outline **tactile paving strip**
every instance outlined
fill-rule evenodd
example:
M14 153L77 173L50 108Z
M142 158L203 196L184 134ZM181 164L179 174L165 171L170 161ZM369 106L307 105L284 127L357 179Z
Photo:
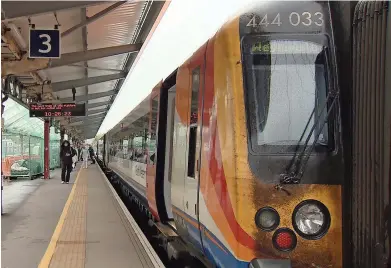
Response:
M88 181L87 176L83 176L83 169L81 172L75 186L75 192L64 222L63 228L59 237L54 254L50 263L50 268L85 268L86 244L86 233L87 193Z

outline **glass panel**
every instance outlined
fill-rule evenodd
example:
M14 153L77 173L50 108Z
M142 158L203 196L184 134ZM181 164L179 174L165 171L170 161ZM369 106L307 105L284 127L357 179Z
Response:
M251 145L253 152L275 153L293 152L302 135L304 136L299 145L303 145L315 122L315 118L320 115L325 119L326 111L321 112L325 103L327 92L326 46L312 42L300 40L271 40L267 37L249 37L244 40L244 58L246 89L248 119L251 126L250 137ZM328 127L326 123L317 143L322 146L328 145ZM316 127L309 140L309 144L313 143L316 132L320 131Z
M197 135L198 119L198 107L200 79L200 67L198 67L192 71L192 91L191 100L190 115L189 122L190 120L189 138L188 163L187 176L194 178L195 176L196 163L195 163Z
M156 140L158 125L158 111L159 103L158 96L156 96L152 101L151 123L151 131L149 139L148 154L148 160L151 165L155 165L156 161L156 154L155 156L156 149L157 143L156 145Z
M43 160L44 156L43 137L44 122L37 118L30 118L28 109L20 105L11 99L9 99L4 103L5 107L3 116L4 122L4 128L2 138L2 171L5 176L11 176L20 177L32 175L37 175L43 173ZM60 133L56 134L53 127L50 131L50 168L59 167Z

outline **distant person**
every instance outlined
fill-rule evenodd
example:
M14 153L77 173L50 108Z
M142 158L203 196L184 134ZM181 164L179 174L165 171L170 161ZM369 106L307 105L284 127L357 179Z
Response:
M78 145L78 161L83 161L82 154L82 147L79 143Z
M71 147L73 153L72 162L73 162L72 165L72 169L74 169L75 168L78 161L78 151L73 147Z
M69 184L70 174L72 170L72 163L73 165L72 159L74 155L74 152L71 147L69 142L66 139L62 144L60 150L60 158L62 163L62 167L61 178L62 182L60 183L65 184L63 183Z
M95 164L95 153L92 147L93 146L89 146L89 150L90 158L92 162L92 164Z
M88 168L88 156L89 152L85 145L83 145L82 152L83 166L84 168Z

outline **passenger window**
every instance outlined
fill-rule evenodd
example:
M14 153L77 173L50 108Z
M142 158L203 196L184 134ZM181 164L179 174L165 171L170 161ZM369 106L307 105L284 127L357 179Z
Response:
M132 160L133 158L133 136L131 135L129 136L128 149L128 160Z
M155 165L156 161L156 153L155 155L156 149L156 141L158 122L158 107L159 103L158 100L158 96L156 96L152 101L151 121L151 131L149 139L149 146L148 150L149 158L149 164L154 165Z
M188 155L188 177L195 178L195 171L196 149L197 136L198 118L198 102L199 98L198 97L199 93L200 81L200 67L198 67L192 71L192 84L191 88L192 90L191 94L190 121L189 138L188 142L189 146Z
M122 149L123 155L123 159L127 159L128 147L128 140L126 139L123 140Z

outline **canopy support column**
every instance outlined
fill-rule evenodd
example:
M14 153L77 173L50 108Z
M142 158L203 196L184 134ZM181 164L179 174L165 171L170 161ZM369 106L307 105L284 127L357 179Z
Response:
M49 119L45 119L44 122L44 179L46 180L50 178L50 163L49 159L50 155L49 145L50 133L50 123Z

